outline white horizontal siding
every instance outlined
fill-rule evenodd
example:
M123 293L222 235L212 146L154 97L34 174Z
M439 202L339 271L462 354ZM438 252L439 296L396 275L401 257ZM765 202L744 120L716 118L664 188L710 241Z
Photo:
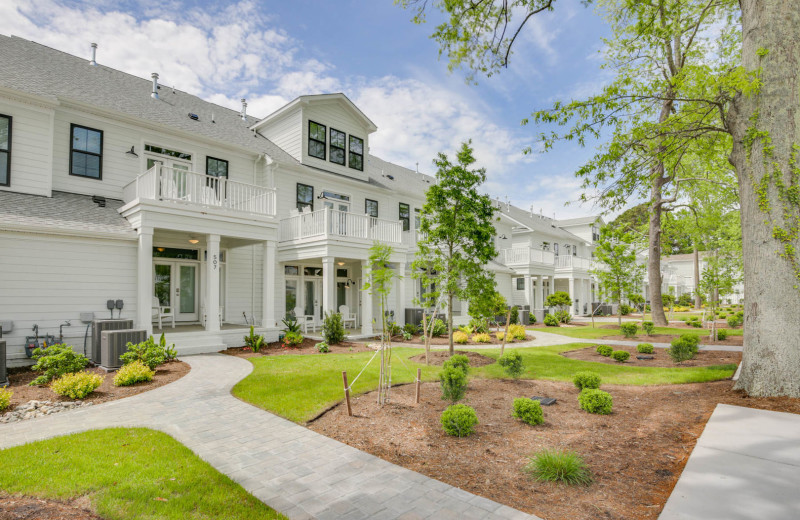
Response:
M303 114L301 130L302 152L302 163L321 168L350 177L363 180L368 178L366 171L369 152L368 132L361 120L357 118L339 102L312 104L303 108ZM328 134L327 146L330 146L330 129L332 128L347 133L345 156L349 157L349 135L364 139L364 154L363 159L364 171L358 170L330 162L329 157L329 148L326 149L326 160L308 156L308 149L307 145L309 120L326 126ZM349 164L349 159L345 160Z
M302 122L301 109L297 107L280 118L259 129L259 133L261 134L299 161L302 161Z
M51 196L51 172L52 140L51 115L52 111L8 100L0 99L0 114L12 116L11 141L11 156L10 187L1 186L1 190L47 196Z
M229 249L226 261L226 292L225 313L226 321L232 323L244 323L243 312L247 315L248 322L252 324L254 319L260 325L262 314L262 291L263 244Z

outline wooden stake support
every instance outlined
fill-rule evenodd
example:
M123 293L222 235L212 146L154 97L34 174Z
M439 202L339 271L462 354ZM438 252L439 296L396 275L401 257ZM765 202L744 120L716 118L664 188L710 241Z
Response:
M342 374L344 386L344 390L348 416L352 416L352 412L350 400L350 394L348 386L347 374L346 371L343 371Z
M418 367L417 372L415 394L415 404L419 404L420 400L420 389L421 369L419 368Z

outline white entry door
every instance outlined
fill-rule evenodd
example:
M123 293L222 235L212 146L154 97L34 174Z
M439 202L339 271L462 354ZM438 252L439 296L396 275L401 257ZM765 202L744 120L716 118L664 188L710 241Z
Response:
M315 323L322 323L322 281L319 279L305 279L304 282L303 294L304 298L304 305L303 309L305 315L314 316Z
M198 305L199 299L199 272L197 263L175 262L159 261L154 263L154 294L158 298L160 306L167 307L174 311L176 321L193 322L199 319Z

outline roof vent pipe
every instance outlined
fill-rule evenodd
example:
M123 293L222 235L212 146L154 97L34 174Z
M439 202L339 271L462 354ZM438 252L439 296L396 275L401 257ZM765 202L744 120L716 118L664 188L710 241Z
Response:
M243 121L247 121L246 108L247 110L247 103L245 98L242 98L241 101L242 104L241 117Z
M96 57L96 52L98 45L97 43L91 43L91 52L92 56L90 61L89 64L93 66L97 66Z
M152 73L151 75L153 83L152 84L152 90L151 97L154 99L159 99L158 90L158 80L159 76L158 73Z

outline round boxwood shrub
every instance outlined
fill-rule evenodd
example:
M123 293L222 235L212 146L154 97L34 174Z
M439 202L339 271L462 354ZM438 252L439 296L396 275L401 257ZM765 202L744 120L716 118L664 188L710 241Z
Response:
M652 335L655 329L654 323L651 321L643 321L642 324L642 328L646 335Z
M553 314L549 314L545 316L543 321L546 326L552 326L557 327L559 326L559 322L555 315L551 315Z
M78 372L64 375L51 383L50 388L57 394L68 397L72 399L82 399L91 393L103 383L103 377L97 374L86 372Z
M508 375L515 379L519 378L524 371L524 367L522 357L518 352L507 352L498 359L498 363L505 371Z
M630 357L630 353L626 351L622 350L612 351L611 357L616 361L621 363L626 361Z
M457 404L448 407L441 415L440 421L445 432L450 435L458 437L465 437L471 435L474 431L474 426L479 423L475 410L467 405Z
M636 323L629 322L623 323L620 327L621 332L622 332L626 338L630 338L635 337L638 330L638 326Z
M609 357L612 353L614 349L610 346L606 345L600 345L596 348L596 352L601 355L605 357Z
M513 404L513 411L512 416L528 424L533 425L541 424L544 422L543 413L540 402L529 398L515 398Z
M677 338L671 341L671 347L667 349L667 353L675 363L681 363L687 360L693 359L698 352L699 336L694 334L684 334Z
M454 343L461 344L465 344L468 342L469 338L468 334L464 332L460 331L457 331L453 333L453 339Z
M727 339L728 335L728 330L726 329L718 329L717 332L717 339L719 340L723 340Z
M576 372L573 378L574 385L580 390L587 389L585 388L596 389L600 387L601 379L599 375L593 372L587 371Z
M612 396L607 392L597 389L583 389L577 398L582 409L590 413L606 415L611 413L613 404Z
M648 354L653 354L654 350L654 346L652 344L648 343L641 343L637 345L637 350L639 353Z
M137 360L122 367L115 375L113 379L114 386L129 386L137 383L150 381L153 379L155 372L145 365L142 361Z

